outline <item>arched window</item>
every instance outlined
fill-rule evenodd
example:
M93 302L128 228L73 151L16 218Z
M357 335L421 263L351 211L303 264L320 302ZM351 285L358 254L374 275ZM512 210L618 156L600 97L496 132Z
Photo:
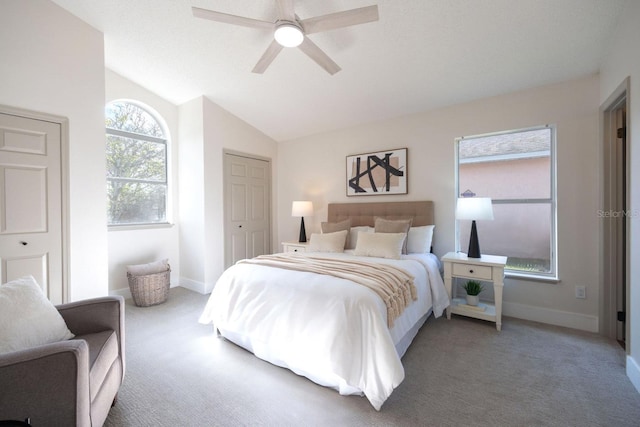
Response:
M166 223L168 185L167 180L167 139L159 121L146 109L135 103L118 101L106 105L106 143L107 170L108 222L110 226Z

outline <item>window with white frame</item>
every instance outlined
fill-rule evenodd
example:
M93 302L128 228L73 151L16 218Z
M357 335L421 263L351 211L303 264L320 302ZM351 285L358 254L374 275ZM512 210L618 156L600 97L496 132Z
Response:
M131 102L115 101L106 106L106 140L107 174L108 222L109 226L155 224L167 222L167 195L168 191L167 174L167 139L159 122L148 109Z
M494 221L477 221L481 253L508 256L506 274L553 279L557 279L556 238L555 130L553 125L535 128L484 135L463 137L456 140L457 158L457 197L472 195L479 197L492 198ZM457 221L458 249L464 251L468 247L471 221Z

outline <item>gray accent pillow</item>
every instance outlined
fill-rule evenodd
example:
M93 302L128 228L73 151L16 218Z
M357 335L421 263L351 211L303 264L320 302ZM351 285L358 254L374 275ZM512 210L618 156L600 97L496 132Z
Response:
M375 233L405 233L405 238L403 244L402 250L402 254L407 254L407 236L412 223L412 219L394 220L390 220L380 217L375 217Z

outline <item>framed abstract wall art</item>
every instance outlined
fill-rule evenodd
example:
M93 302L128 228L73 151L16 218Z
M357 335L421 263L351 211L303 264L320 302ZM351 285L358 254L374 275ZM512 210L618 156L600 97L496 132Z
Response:
M347 156L346 161L347 196L387 195L392 194L407 194L407 148L401 148Z

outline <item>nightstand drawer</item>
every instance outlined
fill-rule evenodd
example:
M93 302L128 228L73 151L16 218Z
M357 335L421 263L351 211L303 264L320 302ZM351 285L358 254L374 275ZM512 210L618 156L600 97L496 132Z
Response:
M452 267L453 275L456 276L460 276L470 278L492 280L492 267L486 266L477 265L469 264L453 263Z
M282 242L283 248L283 252L287 253L288 252L306 252L308 245L308 243L291 242L284 242L283 244Z

